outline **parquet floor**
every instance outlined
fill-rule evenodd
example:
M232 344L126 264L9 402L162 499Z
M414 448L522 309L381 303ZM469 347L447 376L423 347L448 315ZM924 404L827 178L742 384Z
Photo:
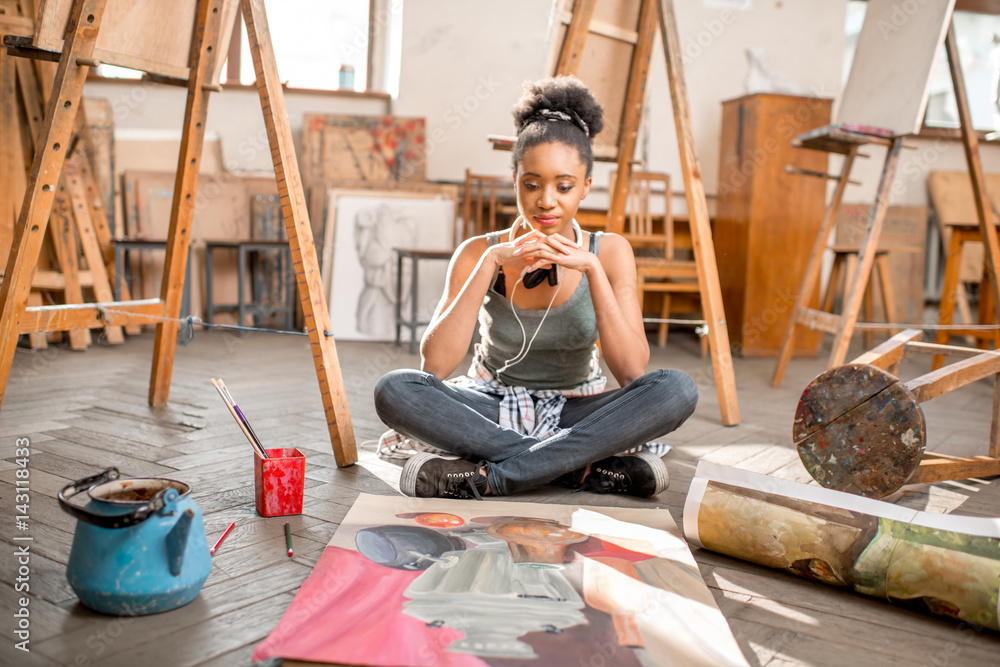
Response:
M332 456L307 342L304 338L258 333L242 338L226 333L198 333L188 347L178 347L169 407L153 410L145 403L153 341L150 334L130 338L120 347L98 345L81 354L60 347L38 352L19 350L0 415L0 610L0 665L224 666L248 664L252 649L275 625L358 493L396 494L399 468L363 449L359 465L338 470ZM126 476L165 476L191 483L211 542L233 520L237 525L215 557L213 571L199 597L185 608L150 617L116 618L93 613L80 606L64 577L75 521L60 510L54 496L63 485L112 465ZM959 628L951 623L705 551L693 551L703 574L751 665L996 665L1000 637ZM692 373L701 386L701 401L695 416L669 439L675 449L666 457L672 480L667 492L653 500L574 494L549 487L519 496L519 500L573 504L613 504L667 508L680 525L684 498L697 461L701 458L802 481L809 480L790 444L791 420L800 391L823 367L824 359L794 360L780 390L768 385L773 359L735 359L743 424L732 428L721 427L709 361L699 358L694 338L672 333L670 348L655 351L650 367L677 367ZM292 520L296 556L285 555L282 518L261 518L254 512L252 453L207 379L222 376L268 446L296 446L308 455L305 512ZM925 405L931 448L952 455L982 453L988 434L993 385L984 381ZM340 343L338 347L358 442L374 440L382 430L373 410L371 391L376 379L387 370L417 364L416 358L389 344ZM33 539L30 566L30 654L15 650L11 612L15 607L14 511L15 439L30 439L30 530ZM906 487L895 502L933 511L989 515L1000 513L1000 485L996 482ZM903 366L910 377L926 371L923 360Z

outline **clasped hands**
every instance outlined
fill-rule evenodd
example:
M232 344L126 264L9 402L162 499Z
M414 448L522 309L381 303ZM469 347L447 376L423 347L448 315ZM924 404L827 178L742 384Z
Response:
M587 272L595 258L593 254L584 249L574 241L558 233L547 235L536 229L510 242L491 247L498 266L522 267L521 277L534 270L547 268L554 265L583 272Z

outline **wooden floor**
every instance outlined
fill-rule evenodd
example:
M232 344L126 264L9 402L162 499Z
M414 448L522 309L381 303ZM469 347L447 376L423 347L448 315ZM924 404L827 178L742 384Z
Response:
M19 349L0 416L0 507L3 513L3 555L0 559L0 665L248 665L253 647L274 627L358 493L397 494L399 468L362 450L360 464L339 470L332 456L307 340L296 336L255 333L241 339L229 333L198 333L188 347L178 347L169 408L152 410L146 400L153 336L130 337L123 346L98 345L83 353L61 347L35 352ZM233 520L237 525L215 557L213 571L199 597L185 608L154 616L122 619L91 613L78 603L64 576L75 521L60 510L54 497L63 484L116 465L125 476L166 476L190 483L212 541ZM693 551L703 574L751 665L964 665L997 664L1000 637L971 631L945 621L702 550ZM721 426L710 364L699 356L693 336L672 333L668 350L655 350L650 367L679 367L694 375L701 389L700 406L690 421L666 440L676 447L666 458L671 476L670 489L649 501L543 489L516 497L520 500L593 505L607 504L667 508L680 525L684 499L697 461L702 458L801 481L809 480L790 444L792 418L799 393L824 366L822 359L793 360L782 389L768 385L773 359L735 359L743 424L732 429ZM291 518L296 556L286 557L282 528L286 518L260 518L254 510L251 452L210 383L209 378L222 376L268 446L296 446L308 455L304 515ZM993 385L984 381L926 404L930 449L951 454L985 453ZM389 344L340 343L338 347L358 442L374 440L382 430L370 396L376 378L390 369L416 365L416 358ZM12 611L16 604L13 529L16 438L30 438L30 531L32 537L30 655L14 650ZM1000 484L971 482L905 488L894 500L908 506L939 512L996 515L1000 506ZM904 377L925 373L926 358L904 365Z

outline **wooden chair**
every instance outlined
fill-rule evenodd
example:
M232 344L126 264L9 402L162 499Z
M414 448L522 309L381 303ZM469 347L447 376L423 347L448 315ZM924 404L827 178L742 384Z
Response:
M456 245L465 239L502 228L508 220L512 222L517 214L516 204L511 204L515 199L511 178L474 174L466 168L463 196L463 216L456 237Z
M888 249L880 248L876 250L872 275L866 287L863 305L867 322L873 322L876 280L877 276L884 321L890 323L894 321L896 310L896 304L888 260ZM857 267L859 248L846 246L833 246L834 257L832 269L823 300L822 311L830 313L834 312L837 296L847 291L849 282ZM865 346L870 349L874 344L874 330L865 330ZM891 336L899 332L897 328L887 327ZM903 250L918 250L907 248Z
M637 294L642 308L647 293L659 293L661 297L657 343L659 347L665 347L669 326L665 320L669 319L673 294L700 294L697 276L697 265L695 259L678 258L675 234L675 227L670 208L670 180L667 174L633 170L626 203L626 221L623 235L637 251ZM663 213L654 212L653 199L662 196ZM702 356L707 353L707 337L700 336ZM611 181L613 189L617 172L611 172ZM662 227L657 224L662 218Z

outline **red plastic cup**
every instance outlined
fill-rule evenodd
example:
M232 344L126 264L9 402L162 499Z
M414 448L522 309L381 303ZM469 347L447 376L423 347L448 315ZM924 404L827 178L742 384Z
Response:
M305 457L297 448L265 449L270 458L264 459L255 453L255 494L256 508L259 514L266 517L302 514L304 487Z

